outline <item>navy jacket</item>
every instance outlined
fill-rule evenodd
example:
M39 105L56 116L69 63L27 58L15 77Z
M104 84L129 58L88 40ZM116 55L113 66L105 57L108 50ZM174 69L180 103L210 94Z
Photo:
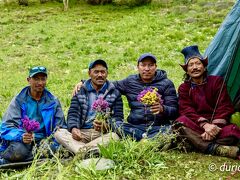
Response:
M174 85L171 80L168 79L165 70L157 70L155 77L151 83L146 83L142 82L139 74L129 76L125 79L118 81L114 82L114 84L121 94L126 96L127 98L130 109L130 113L127 119L128 122L135 125L144 124L151 122L153 122L153 125L161 125L170 124L170 120L174 120L177 116L178 112L178 102L176 92ZM137 101L137 97L139 93L147 87L155 87L158 89L158 93L162 95L163 103L164 113L160 114L154 116L142 103Z
M86 84L91 80L89 78L83 85L78 93L72 98L70 107L68 112L67 123L68 129L71 133L71 131L74 127L80 129L81 129L87 119L88 108L89 104L88 97L88 92L86 88ZM113 84L108 81L107 80L108 86L108 87L106 91L105 90L104 98L109 104L110 109L111 113L111 117L110 121L112 122L121 123L123 120L123 105L121 95L119 91L115 88Z

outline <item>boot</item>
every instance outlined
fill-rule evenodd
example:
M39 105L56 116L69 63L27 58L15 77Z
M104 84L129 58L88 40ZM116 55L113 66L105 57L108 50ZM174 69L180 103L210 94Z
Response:
M0 156L0 166L3 165L10 163L9 161L5 159Z
M220 156L227 157L235 159L240 155L238 155L239 151L239 148L236 146L230 146L218 145L220 146L216 147L214 154Z

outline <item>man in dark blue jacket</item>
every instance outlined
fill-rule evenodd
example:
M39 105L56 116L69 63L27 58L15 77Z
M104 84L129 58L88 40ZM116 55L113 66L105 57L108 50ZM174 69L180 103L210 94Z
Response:
M171 80L168 79L165 71L157 69L156 58L155 56L149 53L146 53L141 55L137 62L137 67L140 74L132 75L128 76L127 78L120 81L116 81L114 84L121 94L126 96L127 98L130 109L130 113L127 119L128 123L117 124L118 130L124 136L129 135L138 141L144 137L149 138L153 137L159 133L165 133L169 132L170 128L171 121L177 117L178 111L178 104L176 92L174 85ZM152 105L148 108L142 103L137 100L137 98L141 91L142 91L148 88L157 88L157 92L161 95L162 103L159 101Z
M3 117L2 123L0 129L1 136L0 143L1 141L0 150L0 164L4 164L14 162L33 160L32 150L35 145L39 145L40 141L52 135L57 127L64 127L66 126L63 112L60 103L57 98L53 95L45 88L47 80L47 69L42 66L38 66L30 69L29 73L29 77L27 79L29 86L25 87L17 96L13 98L6 112ZM28 128L24 128L23 121L25 118L32 120L33 119L39 123L39 127L33 131L27 132ZM54 152L58 146L58 144L53 138L50 147Z
M79 152L87 153L98 152L98 144L105 145L109 143L110 139L119 139L118 135L114 133L109 131L111 127L109 127L112 121L117 122L122 122L123 118L123 107L122 100L120 92L116 89L112 83L107 80L108 71L108 67L105 61L98 59L93 62L89 65L89 69L88 73L90 77L82 86L79 92L72 98L70 107L68 113L67 121L68 129L60 129L55 133L55 137L57 141L61 144L67 149L75 154ZM105 101L109 108L109 118L105 121L100 121L98 118L96 109L93 108L93 105L97 99L102 99L102 101Z
M123 137L130 136L138 141L143 138L151 138L160 133L166 133L170 131L171 127L171 121L175 120L178 114L178 102L176 92L174 85L171 80L168 79L165 71L157 69L156 58L155 56L149 53L146 53L141 55L137 62L137 67L140 74L131 75L125 79L118 81L112 82L115 86L120 92L121 94L126 96L127 98L130 109L130 113L127 119L128 123L124 123L120 121L114 123L113 127L115 127L114 129L119 135ZM157 92L161 95L162 103L159 101L152 105L148 107L143 104L137 100L137 98L141 91L142 91L148 88L157 88ZM81 86L81 82L75 86L74 93L76 93L79 89Z

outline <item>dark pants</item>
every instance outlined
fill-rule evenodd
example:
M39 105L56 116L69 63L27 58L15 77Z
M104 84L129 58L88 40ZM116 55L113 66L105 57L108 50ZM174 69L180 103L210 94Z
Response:
M10 143L6 150L1 153L1 156L8 161L12 162L16 162L29 161L33 159L32 150L32 145L28 144L26 144L19 142L10 142Z
M220 139L216 139L212 141L204 141L199 133L189 128L182 125L177 127L176 124L173 127L174 131L178 131L179 135L181 138L185 138L193 145L195 149L203 153L210 154L214 154L216 148L220 145L226 145L228 146L235 145L238 143L238 139L236 137L232 136Z
M158 134L159 133L169 133L171 127L170 125L158 126L151 126L143 124L137 125L135 125L127 123L123 123L118 127L116 132L121 136L119 137L126 138L128 135L137 141L139 141L144 137L142 136L146 135L146 138L152 138Z
M10 162L24 162L33 160L34 156L33 153L33 149L34 145L32 144L26 144L19 142L10 142L6 150L1 153L1 157ZM49 149L50 148L53 153L57 151L58 146L53 142L49 144L50 143L46 143L44 140L38 143L37 144L37 149L40 150L40 158L49 157L53 156L52 155Z

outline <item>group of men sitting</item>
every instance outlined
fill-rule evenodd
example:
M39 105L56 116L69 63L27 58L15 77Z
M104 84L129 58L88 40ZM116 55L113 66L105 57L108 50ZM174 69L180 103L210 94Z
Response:
M60 144L69 151L75 154L79 152L99 152L98 145L107 145L111 139L116 140L123 138L130 137L137 141L144 139L151 139L164 133L170 133L177 132L178 136L187 140L195 149L204 153L240 159L239 141L240 135L240 128L236 125L229 122L231 116L235 110L227 91L224 81L221 77L207 75L207 71L208 59L203 57L198 50L198 45L185 47L182 51L185 61L184 65L181 65L185 73L185 79L184 83L180 85L177 95L173 82L167 78L167 73L163 70L157 69L157 58L148 52L140 56L137 63L138 74L131 75L124 79L119 81L108 81L108 64L103 60L99 59L90 63L88 73L90 78L78 84L76 88L76 93L72 98L66 121L59 100L45 88L48 76L47 68L40 66L31 68L27 79L29 86L25 87L18 95L13 98L9 106L2 119L2 123L0 128L1 136L0 140L1 144L0 149L0 164L5 164L14 162L31 161L34 157L33 149L40 146L44 140L48 139L50 152L56 152ZM150 88L155 88L160 96L155 102L147 106L140 102L138 97L141 92ZM105 121L100 120L96 110L92 106L98 99L107 102L109 115ZM23 119L27 119L31 121L33 119L39 123L39 127L32 131L27 131L23 126ZM123 113L123 104L121 95L126 95L130 109L130 113L125 123Z

